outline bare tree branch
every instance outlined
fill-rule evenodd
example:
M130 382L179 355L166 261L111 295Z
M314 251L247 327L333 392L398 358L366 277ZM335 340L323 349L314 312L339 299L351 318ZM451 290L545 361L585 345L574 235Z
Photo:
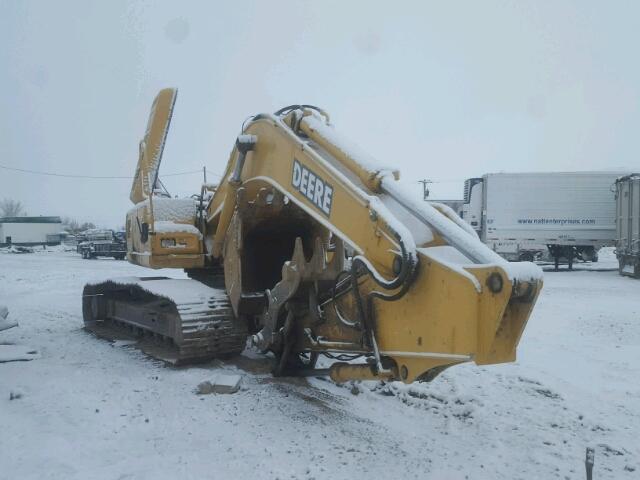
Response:
M22 216L26 214L23 204L19 201L14 200L6 198L0 201L0 216L9 217L15 217Z

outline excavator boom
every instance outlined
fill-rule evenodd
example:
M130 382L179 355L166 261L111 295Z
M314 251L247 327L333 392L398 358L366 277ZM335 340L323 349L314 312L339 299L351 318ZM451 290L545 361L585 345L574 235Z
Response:
M381 165L334 130L325 111L309 105L293 105L275 113L255 115L236 140L219 186L204 185L197 200L164 198L152 188L147 188L127 217L129 260L152 268L167 267L185 268L191 277L226 296L230 309L227 322L246 332L255 348L275 353L274 374L281 375L319 373L315 366L320 354L335 360L328 372L336 382L358 379L430 380L447 367L467 361L484 364L514 361L517 345L542 285L540 269L531 263L509 264L481 243L474 232L448 207L416 200L400 187L398 170ZM117 287L106 294L87 297L88 322L94 326L118 306L136 303ZM149 125L168 125L169 108L156 108L176 98L162 91ZM139 166L150 158L142 153L137 171L158 172L160 157L151 162L153 168ZM106 292L104 285L93 285L93 294ZM151 300L158 294L140 287ZM120 322L130 325L132 321L120 315ZM156 333L151 323L141 329ZM175 315L171 325L181 323ZM163 298L171 303L169 292Z

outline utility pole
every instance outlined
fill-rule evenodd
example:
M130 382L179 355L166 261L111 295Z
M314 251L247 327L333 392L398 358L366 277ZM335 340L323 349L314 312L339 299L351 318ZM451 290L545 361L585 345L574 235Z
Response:
M427 201L430 191L429 193L428 184L430 184L434 182L428 179L423 179L418 181L423 185L423 201Z

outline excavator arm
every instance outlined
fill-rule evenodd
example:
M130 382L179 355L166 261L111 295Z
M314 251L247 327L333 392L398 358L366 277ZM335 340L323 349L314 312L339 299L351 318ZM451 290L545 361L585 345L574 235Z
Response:
M168 88L156 98L143 143L131 197L136 205L127 215L128 260L152 268L169 267L184 268L194 280L183 280L179 289L199 291L199 300L181 303L168 292L180 281L142 280L90 286L85 303L85 319L92 326L103 316L173 341L193 359L240 351L243 331L258 350L275 354L274 375L327 374L337 382L356 379L431 380L449 366L469 361L482 365L514 361L517 346L542 285L540 269L531 263L508 263L485 246L470 227L448 207L416 200L400 187L398 170L383 166L334 130L325 111L309 105L293 105L272 114L258 114L246 123L233 148L219 186L204 185L198 199L171 199L157 186L157 174L176 91ZM317 368L320 355L336 360L325 368ZM206 320L190 321L193 307ZM218 347L229 335L235 339L230 345ZM164 318L154 316L163 307Z
M397 182L398 172L381 166L333 130L325 113L315 108L294 106L275 115L258 115L250 122L236 142L221 185L207 208L207 230L212 237L210 256L224 260L226 283L236 314L258 316L252 342L262 350L275 350L284 373L293 353L311 356L318 353L363 354L369 361L363 364L335 363L330 373L336 381L352 378L395 378L407 382L432 377L447 366L471 360L481 364L514 361L518 342L542 284L539 269L531 264L510 264L483 245L472 230L445 206L439 209L406 194ZM244 264L275 253L271 244L279 242L294 246L290 256L281 255L272 267L282 271L276 285L255 285L256 270ZM255 298L262 298L266 290L266 305L256 305Z

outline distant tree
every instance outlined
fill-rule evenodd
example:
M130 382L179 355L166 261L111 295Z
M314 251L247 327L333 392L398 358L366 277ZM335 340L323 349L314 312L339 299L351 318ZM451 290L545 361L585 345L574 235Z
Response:
M80 227L78 221L70 217L63 217L62 220L63 225L65 226L65 230L70 233L74 234L80 231Z
M0 210L1 216L8 217L16 217L26 215L24 207L20 201L16 201L11 199L6 198L0 201Z
M65 217L61 220L65 226L66 230L67 231L72 234L77 234L86 230L96 228L95 224L91 222L85 222L81 223L75 219L70 217Z

